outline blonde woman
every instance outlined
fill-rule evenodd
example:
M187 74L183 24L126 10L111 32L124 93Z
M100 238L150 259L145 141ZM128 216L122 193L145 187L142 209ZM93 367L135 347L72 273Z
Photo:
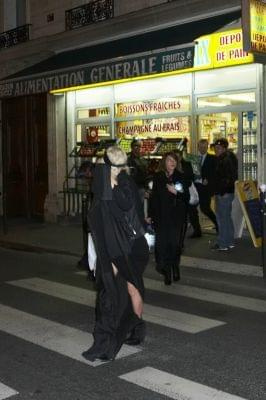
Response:
M144 235L142 207L137 188L126 171L127 157L125 152L117 146L112 146L107 149L103 162L96 165L93 184L93 204L89 214L89 222L97 254L96 281L97 288L96 317L94 332L94 345L82 354L89 361L97 359L107 360L114 359L123 343L135 345L144 340L145 332L145 326L142 319L144 288L142 276L149 257L148 247Z

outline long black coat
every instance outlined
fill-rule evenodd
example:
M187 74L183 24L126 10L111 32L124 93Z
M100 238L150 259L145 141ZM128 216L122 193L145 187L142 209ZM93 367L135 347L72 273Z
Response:
M154 176L152 193L151 198L151 216L154 223L155 229L164 226L170 227L174 227L178 224L179 220L180 212L182 212L184 205L187 206L189 199L189 191L190 181L185 175L185 174L175 170L172 176L168 178L164 171L159 172ZM166 186L168 184L175 184L178 182L182 183L183 189L183 193L178 193L175 195L169 192Z
M187 213L189 198L189 191L190 181L185 174L175 170L172 176L168 177L164 171L160 171L154 176L153 187L151 198L151 207L150 214L154 224L156 235L156 240L155 251L156 261L160 268L165 269L167 265L172 264L179 263L179 258L181 253L183 240L183 235L187 218ZM174 184L178 182L182 183L183 189L183 193L178 193L175 195L169 192L166 186L168 184Z
M209 195L213 195L214 194L215 186L216 175L217 157L208 153L207 154L201 167L201 176L202 180L207 179L208 183L204 188L208 191Z

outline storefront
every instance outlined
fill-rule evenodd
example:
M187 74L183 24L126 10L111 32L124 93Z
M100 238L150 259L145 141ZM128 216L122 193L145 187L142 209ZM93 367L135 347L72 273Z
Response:
M115 139L128 152L130 148L130 141L134 138L145 138L143 152L146 157L153 157L177 146L182 139L188 139L187 150L191 153L196 153L197 143L200 138L207 138L210 144L218 137L227 137L231 149L237 154L239 161L239 177L263 181L263 136L264 112L263 95L264 91L263 66L254 62L254 56L244 52L242 46L242 29L231 30L197 38L195 46L174 49L167 51L131 56L122 60L106 61L67 73L33 80L26 80L18 85L0 87L0 91L18 91L18 94L29 94L30 90L49 91L48 100L48 149L49 193L46 200L46 213L52 215L63 213L63 209L73 215L81 211L81 199L79 195L82 190L79 172L82 164L104 149L100 144ZM67 193L67 197L63 195L60 191Z
M242 33L239 29L219 33L200 38L195 48L194 67L187 70L166 75L162 74L137 80L113 82L103 86L65 92L66 112L68 116L67 132L68 154L67 166L69 177L68 188L77 187L75 177L82 162L96 154L101 154L102 147L96 148L93 142L116 139L126 151L130 151L130 141L134 138L144 138L143 156L151 157L177 147L178 142L184 138L188 140L187 152L196 153L198 139L206 138L210 144L220 137L227 137L230 148L237 154L239 161L239 179L261 180L263 172L262 168L261 151L262 131L259 123L261 119L263 78L263 68L261 64L254 63L253 56L242 51ZM158 152L158 138L164 139ZM59 95L65 93L59 90L52 93ZM168 70L174 61L169 58Z

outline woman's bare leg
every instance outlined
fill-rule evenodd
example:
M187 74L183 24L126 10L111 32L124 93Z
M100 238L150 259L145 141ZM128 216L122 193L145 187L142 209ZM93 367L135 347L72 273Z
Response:
M140 318L142 317L143 309L143 301L141 296L138 290L134 285L128 282L127 281L128 291L128 292L130 296L133 308L135 314Z
M133 309L135 314L140 318L142 317L143 309L143 301L141 296L138 290L134 285L128 282L127 281L128 292L130 296L132 304ZM116 276L118 272L118 271L115 265L112 262L112 265L114 276Z

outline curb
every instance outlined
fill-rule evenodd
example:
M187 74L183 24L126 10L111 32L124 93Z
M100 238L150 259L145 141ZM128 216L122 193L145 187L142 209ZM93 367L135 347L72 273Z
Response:
M212 271L230 274L245 276L251 276L256 277L263 278L263 271L261 266L252 265L239 263L234 263L210 259L198 258L186 256L181 256L181 267L207 270ZM8 241L0 241L0 247L13 250L30 252L41 253L46 253L63 255L81 258L82 254L75 252L33 245Z
M33 245L26 244L22 243L18 243L5 241L0 241L0 247L13 250L30 252L41 253L47 253L65 255L70 256L77 257L81 258L79 257L83 256L79 253L63 250L51 248L49 248Z

